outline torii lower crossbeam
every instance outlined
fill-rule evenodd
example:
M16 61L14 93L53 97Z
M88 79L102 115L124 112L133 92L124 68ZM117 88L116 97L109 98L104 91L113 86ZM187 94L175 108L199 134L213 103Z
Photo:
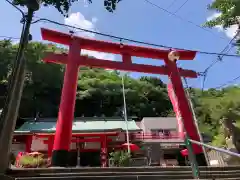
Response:
M184 90L181 80L181 76L192 78L196 78L197 76L196 72L190 70L178 69L175 60L169 59L169 54L172 50L165 50L129 45L124 45L115 43L83 38L64 33L46 29L42 29L42 35L43 39L69 46L69 54L57 54L51 53L43 60L46 62L58 63L66 65L64 80L58 117L52 157L52 162L53 166L66 166L67 162L68 152L70 147L72 132L72 122L74 118L75 101L76 95L79 66L86 66L128 71L132 71L146 73L168 75L172 85L172 88L176 96L176 99L180 113L182 117L182 120L177 123L183 123L186 130L191 139L198 141L200 140L199 135L195 126L190 108ZM120 62L92 58L79 55L82 49L92 50L101 52L119 54L122 56L122 61ZM132 63L132 58L133 56L156 59L163 59L165 63L165 66L154 66L142 64L136 64ZM178 60L192 60L197 53L193 51L178 51L176 52ZM207 165L203 155L201 146L194 145L193 148L198 160L199 165Z

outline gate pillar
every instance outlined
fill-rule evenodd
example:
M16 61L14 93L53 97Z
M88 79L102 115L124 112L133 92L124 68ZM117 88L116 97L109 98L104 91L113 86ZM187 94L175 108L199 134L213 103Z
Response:
M172 85L172 88L176 97L175 101L176 100L181 117L184 128L184 129L191 139L192 139L199 142L201 140L200 139L193 117L189 104L188 100L186 96L179 72L179 68L177 67L176 62L177 59L169 57L164 59L165 63L168 68L168 76ZM196 157L199 166L205 166L207 165L203 150L201 146L194 144L192 144L193 151Z
M67 165L68 159L68 153L70 148L72 135L72 123L74 118L75 102L76 97L77 85L79 67L76 62L76 57L79 57L81 51L79 47L79 44L77 40L72 39L69 49L68 58L65 70L64 81L62 91L58 117L55 136L53 149L52 156L52 166L61 166L63 167Z

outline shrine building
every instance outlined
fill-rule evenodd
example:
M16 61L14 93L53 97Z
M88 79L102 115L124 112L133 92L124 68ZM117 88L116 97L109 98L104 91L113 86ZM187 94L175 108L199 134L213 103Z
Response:
M110 152L116 147L118 147L122 144L126 143L126 125L125 121L121 118L117 118L85 117L77 118L73 121L72 132L72 136L70 152L69 163L70 166L76 166L77 156L77 152L79 151L81 155L81 163L83 166L87 166L91 164L93 166L106 166L109 152ZM41 119L41 118L37 120L32 119L28 119L23 125L14 132L14 136L13 140L12 151L16 154L19 152L32 152L36 151L49 155L47 156L51 158L54 140L54 136L56 129L56 119L52 118L47 118ZM127 121L128 123L128 128L130 136L137 132L140 132L141 130L136 124L134 120L131 119Z
M100 166L104 167L108 166L109 153L118 150L123 144L127 142L126 131L126 127L128 127L130 143L135 144L141 148L138 152L133 152L135 157L148 158L148 160L159 165L167 164L168 165L184 165L184 160L179 159L180 152L184 147L183 139L180 138L179 134L177 121L175 117L166 117L144 118L141 121L130 117L126 124L123 118L119 117L105 118L107 117L81 117L74 119L72 129L72 137L68 165L74 167L76 166L78 157L80 157L80 166ZM12 151L15 155L19 152L40 152L44 154L48 157L51 157L53 148L54 136L56 129L56 118L40 118L38 119L26 119L25 123L16 130L15 129L12 147Z

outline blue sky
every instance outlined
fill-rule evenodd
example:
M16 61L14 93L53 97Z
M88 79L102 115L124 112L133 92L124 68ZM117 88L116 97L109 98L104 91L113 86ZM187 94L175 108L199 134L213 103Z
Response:
M163 11L147 3L143 0L124 0L118 5L117 9L114 13L110 13L105 10L103 6L103 0L93 0L93 4L87 5L83 1L74 4L71 9L69 18L65 19L58 11L51 7L43 7L35 15L36 17L47 18L56 21L92 30L96 30L103 33L107 33L132 39L170 46L188 49L193 49L212 52L220 52L227 45L234 33L234 28L224 31L220 28L214 28L209 32L196 26L186 21L191 21L198 25L202 24L210 17L217 14L207 10L207 6L212 0L189 0L175 15L181 16L185 21L170 15ZM225 57L222 62L216 64L209 72L205 86L205 88L215 87L225 83L230 80L239 75L240 58L235 58ZM0 36L20 37L21 29L20 21L21 17L20 13L3 0L0 3L1 10L0 15L1 23ZM191 69L201 73L211 62L217 59L218 56L198 54L194 61L183 62L179 62L180 66L187 69ZM62 31L68 31L67 27L61 27L53 24L45 23L38 23L31 26L31 31L34 40L41 41L40 28L45 27ZM186 0L177 0L170 8L169 6L173 0L152 0L150 1L174 13ZM159 65L163 64L161 60L157 61L156 60L142 59L137 58L134 62ZM119 41L96 35L88 34L81 32L77 32L79 35L99 39L119 42ZM193 87L201 87L202 83L202 77L197 79L189 80L189 85ZM119 60L118 56L94 53L96 57ZM132 73L131 76L138 77L142 75L138 73ZM236 50L233 48L230 53L235 53ZM166 77L160 76L166 82ZM234 84L238 84L237 80Z

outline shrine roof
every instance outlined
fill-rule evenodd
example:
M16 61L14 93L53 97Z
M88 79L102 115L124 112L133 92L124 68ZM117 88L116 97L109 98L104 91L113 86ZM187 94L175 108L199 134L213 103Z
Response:
M90 132L105 132L122 131L126 131L126 124L124 120L123 119L111 118L100 118L95 117L93 118L78 118L74 119L72 129L73 133ZM56 119L52 118L48 118L44 119L40 119L36 121L33 119L26 122L19 128L14 132L17 133L52 133L56 131ZM127 120L128 126L128 130L131 131L141 131L141 129L137 126L135 121L131 119Z

